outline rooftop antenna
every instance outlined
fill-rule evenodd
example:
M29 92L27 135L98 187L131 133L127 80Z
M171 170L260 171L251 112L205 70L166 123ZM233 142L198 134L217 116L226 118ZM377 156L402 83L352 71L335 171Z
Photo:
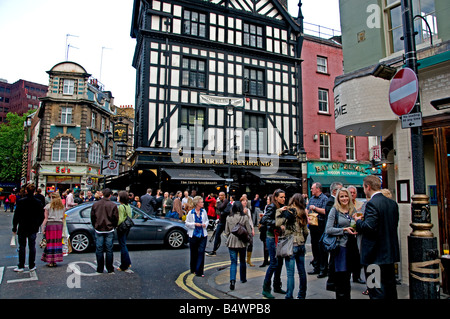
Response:
M101 53L100 68L99 77L99 81L101 82L102 66L103 57L103 53L104 49L110 49L112 48L102 47Z
M68 61L69 48L72 47L78 49L78 48L73 46L69 44L68 43L68 38L71 37L79 37L76 35L66 34L65 52L65 61Z

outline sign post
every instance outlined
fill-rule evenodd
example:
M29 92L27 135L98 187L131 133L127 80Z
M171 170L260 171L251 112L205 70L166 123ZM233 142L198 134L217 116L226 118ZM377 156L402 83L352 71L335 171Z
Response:
M118 161L110 159L105 159L103 160L102 161L102 175L109 176L115 176L119 175L119 165Z
M411 68L405 67L397 72L394 77L391 81L389 89L389 102L392 110L396 115L401 116L408 114L412 111L416 103L418 96L419 88L418 83L418 79L416 74Z
M410 299L439 299L439 252L437 248L437 240L431 231L432 226L429 199L426 193L424 152L422 126L411 126L411 145L414 192L411 203L411 225L412 231L408 238L409 285ZM394 113L402 116L414 114L421 112L418 90L417 69L417 59L413 18L412 0L401 0L401 7L403 27L403 35L405 54L405 68L399 72L404 71L395 80L397 73L392 81L389 92L389 100ZM394 80L399 86L393 84ZM414 113L408 114L414 109ZM413 103L413 108L409 109Z

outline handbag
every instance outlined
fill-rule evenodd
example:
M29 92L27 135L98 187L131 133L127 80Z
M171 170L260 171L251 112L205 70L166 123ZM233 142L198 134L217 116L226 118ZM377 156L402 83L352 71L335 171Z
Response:
M276 248L276 256L284 258L285 257L289 257L293 255L293 250L294 236L290 235L292 236L280 237L278 241Z
M118 230L122 232L124 232L128 231L134 226L134 222L132 220L128 215L125 220L118 226Z
M330 252L334 251L338 246L338 240L337 236L328 234L324 231L319 242L321 243L325 251ZM338 219L339 214L337 210L335 209L336 216L335 214L334 228L338 226Z
M312 226L318 226L318 213L308 213L308 224Z
M126 216L127 215L125 219L117 228L119 231L124 232L128 231L134 226L134 222L132 220L128 215L127 213L127 209L125 205L123 205L125 212Z
M41 239L39 246L41 249L45 249L47 244L47 242L45 236Z
M245 226L238 222L236 224L231 231L231 233L237 237L245 243L250 242L251 238Z

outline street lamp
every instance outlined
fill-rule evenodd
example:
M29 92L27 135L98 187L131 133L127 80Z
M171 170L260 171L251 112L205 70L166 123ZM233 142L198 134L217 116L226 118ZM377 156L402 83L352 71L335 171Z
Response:
M117 144L117 150L116 157L121 158L126 158L126 154L128 145L124 142L120 142L118 143Z
M228 149L227 155L228 159L228 175L226 180L227 184L227 193L229 194L231 183L233 180L231 177L231 162L234 158L235 151L234 148L231 143L231 128L230 130L231 122L231 118L234 114L234 107L231 103L231 99L230 98L229 103L226 107L227 119L227 126L229 134L227 147ZM233 133L233 142L234 140L234 131ZM230 154L232 154L233 158L231 158ZM233 145L234 147L234 142Z

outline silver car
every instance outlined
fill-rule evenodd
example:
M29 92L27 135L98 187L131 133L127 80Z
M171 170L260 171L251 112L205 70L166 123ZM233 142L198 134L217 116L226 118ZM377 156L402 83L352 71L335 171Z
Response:
M187 229L184 222L176 219L161 217L147 214L137 207L131 206L134 225L130 230L127 240L127 245L142 244L165 244L171 248L179 248L184 247L188 240ZM66 221L72 247L73 251L78 252L85 252L95 245L95 231L91 223L91 209L94 202L88 202L76 206L66 211L67 216ZM115 239L114 241L117 245L117 235L115 230Z

